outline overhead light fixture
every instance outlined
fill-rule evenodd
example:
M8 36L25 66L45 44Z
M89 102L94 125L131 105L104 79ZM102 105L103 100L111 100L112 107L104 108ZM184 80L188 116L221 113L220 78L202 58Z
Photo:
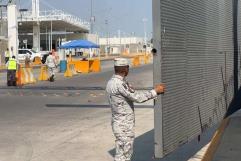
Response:
M19 12L24 12L28 11L28 9L19 9Z
M22 13L28 11L28 9L19 9L19 10L21 17L21 22L19 22L19 26L23 25L22 24Z

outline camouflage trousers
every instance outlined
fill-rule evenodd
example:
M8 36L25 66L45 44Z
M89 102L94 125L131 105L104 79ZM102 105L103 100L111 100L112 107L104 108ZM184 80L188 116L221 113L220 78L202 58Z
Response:
M131 161L131 159L133 152L134 135L132 135L114 134L116 138L115 144L116 150L116 152L115 156L114 161Z

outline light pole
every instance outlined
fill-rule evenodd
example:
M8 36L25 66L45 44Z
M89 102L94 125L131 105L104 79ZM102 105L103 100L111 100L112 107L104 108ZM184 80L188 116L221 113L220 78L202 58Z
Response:
M109 33L108 24L108 20L105 20L106 27L107 33L107 55L109 55Z
M90 12L91 10L90 24L91 25L90 28L90 33L93 34L94 32L94 28L95 16L93 16L93 0L91 0L91 7Z
M118 32L119 44L119 52L121 55L121 30L119 28Z
M142 21L143 21L144 33L144 45L147 45L147 39L146 26L147 18L143 18Z
M145 18L143 18L144 32L144 43L143 47L145 51L145 56L146 54L146 52L147 48L146 50L147 46L147 39L146 26L147 19Z
M131 32L130 39L129 50L129 54L133 51L131 50L132 48L131 49L132 41L133 37L134 39L135 32Z

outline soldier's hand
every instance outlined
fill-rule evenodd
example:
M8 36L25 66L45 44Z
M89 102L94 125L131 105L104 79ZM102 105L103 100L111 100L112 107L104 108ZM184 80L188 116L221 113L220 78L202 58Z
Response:
M154 89L155 90L157 94L164 94L165 90L166 89L165 84L161 83L161 84L156 85Z

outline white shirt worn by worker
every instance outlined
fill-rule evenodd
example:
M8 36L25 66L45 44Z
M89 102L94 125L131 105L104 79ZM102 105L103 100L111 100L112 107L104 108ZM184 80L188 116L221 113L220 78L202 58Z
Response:
M51 55L49 55L46 60L46 63L45 63L48 67L53 68L57 67L56 66L55 57Z

